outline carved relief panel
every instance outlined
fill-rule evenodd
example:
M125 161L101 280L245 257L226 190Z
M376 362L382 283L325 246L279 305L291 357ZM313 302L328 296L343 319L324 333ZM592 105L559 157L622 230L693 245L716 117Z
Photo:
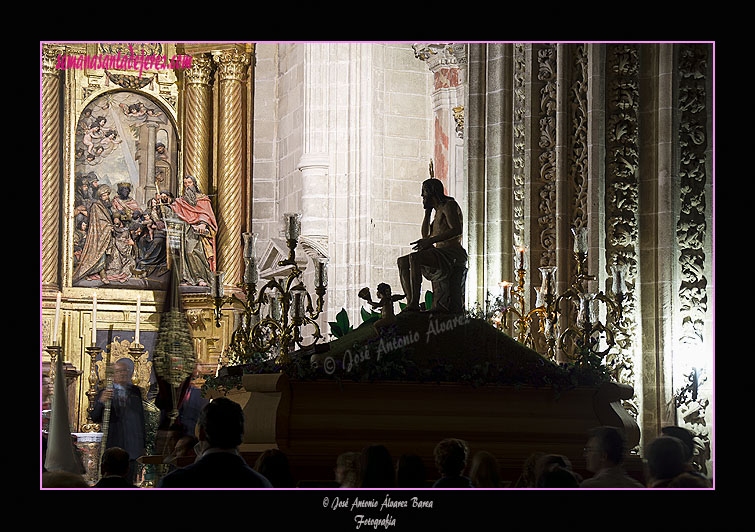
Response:
M165 211L159 193L174 194L177 189L178 137L169 113L159 104L146 95L130 91L118 90L99 95L87 104L77 119L73 144L75 185L74 190L72 269L72 282L74 286L90 287L105 286L121 288L165 288L167 280L167 265Z

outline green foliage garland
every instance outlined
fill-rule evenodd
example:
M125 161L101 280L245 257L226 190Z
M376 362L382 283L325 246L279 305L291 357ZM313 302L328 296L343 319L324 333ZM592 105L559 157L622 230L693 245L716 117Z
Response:
M217 377L207 379L203 389L216 389L225 393L233 389L241 389L241 378L243 374L275 373L281 372L296 380L328 380L362 382L397 381L420 383L461 383L477 387L485 385L552 387L558 396L565 390L580 386L595 386L612 378L598 357L585 350L574 363L555 364L543 358L541 363L534 366L520 367L508 360L486 360L473 356L459 357L453 362L441 359L434 360L429 364L419 365L412 357L414 349L411 345L388 352L379 357L374 355L377 341L373 339L353 346L353 353L372 353L368 358L346 369L342 360L336 360L334 370L329 373L310 363L310 353L292 357L290 361L284 364L275 363L275 359L262 354L256 354L245 364L231 368L223 368ZM382 340L390 340L396 329L389 329L383 333Z

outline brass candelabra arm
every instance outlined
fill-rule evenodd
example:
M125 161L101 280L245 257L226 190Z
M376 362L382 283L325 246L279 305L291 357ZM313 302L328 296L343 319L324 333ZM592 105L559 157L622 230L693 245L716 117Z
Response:
M602 358L609 353L614 344L613 336L612 332L608 329L599 321L587 325L583 334L583 344L588 348L590 352ZM600 342L600 334L605 334L606 338L607 348L601 352L596 349Z
M567 328L561 335L558 342L560 349L572 359L579 360L581 356L577 349L582 348L586 349L593 354L601 358L607 355L615 344L614 336L610 329L607 329L601 322L597 322L584 324L581 329L574 327ZM604 351L597 351L600 340L601 334L605 334L607 347ZM573 349L568 349L570 340Z
M258 313L261 303L255 300L254 295L256 291L256 283L239 283L235 286L241 288L246 298L242 299L235 292L231 297L238 303L243 306L245 313L249 313L254 314Z
M533 318L534 316L539 315L542 317L545 317L549 314L545 306L541 306L531 309L526 315L524 319L529 323Z
M290 265L293 266L292 274L298 275L302 272L298 267L295 258L295 250L297 246L297 240L293 239L288 239L286 240L289 251L289 256L285 259L277 262L279 266L286 266Z
M319 317L323 310L324 303L325 287L319 287L316 289L317 299L317 306L313 307L312 303L313 303L311 294L308 292L306 292L307 303L306 312L308 315L308 319L315 320Z
M262 304L267 303L267 292L271 290L276 290L281 293L285 293L283 286L275 279L271 279L261 287L255 296L254 290L257 285L250 285L250 291L246 293L248 298L250 292L252 295L252 299L248 300L248 304L252 306L254 314L258 314Z
M505 308L501 311L502 315L502 328L507 329L510 324L508 320L510 315L515 315L517 319L514 324L518 323L522 318L521 312L514 307L510 306Z
M575 353L576 349L569 349L569 341L571 341L571 345L577 346L577 340L579 337L579 333L574 327L568 327L558 338L558 345L560 350L568 357L574 360L579 356Z
M215 296L213 299L213 307L215 322L217 327L221 326L222 311L222 307L227 303L232 302L232 296L227 296L219 297Z
M538 313L540 309L536 308L524 314L519 314L519 318L514 323L515 328L519 331L518 338L517 338L520 343L527 345L528 339L531 344L532 340L531 332L528 332L530 328L533 317Z
M247 342L252 348L258 352L266 351L278 343L278 338L284 336L286 331L276 320L269 318L265 318L253 326L246 337ZM271 334L269 339L263 339L262 332L266 328Z
M558 315L562 313L561 308L561 303L565 300L579 300L578 290L573 286L556 298L555 302L552 308L552 313L557 320Z

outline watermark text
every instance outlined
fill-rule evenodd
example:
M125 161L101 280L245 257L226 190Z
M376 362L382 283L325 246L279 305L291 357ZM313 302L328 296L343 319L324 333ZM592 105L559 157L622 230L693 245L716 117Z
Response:
M80 70L87 69L128 70L139 71L140 79L144 70L158 70L186 69L191 68L192 57L187 55L174 55L170 57L166 55L145 54L143 49L140 54L134 54L133 48L129 44L129 53L123 55L120 50L117 55L107 54L100 54L92 56L81 54L58 54L56 64L56 69L76 69Z

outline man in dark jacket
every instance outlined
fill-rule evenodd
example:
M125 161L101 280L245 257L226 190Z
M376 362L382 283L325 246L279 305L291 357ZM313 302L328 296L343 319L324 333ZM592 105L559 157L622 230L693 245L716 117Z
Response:
M225 397L220 397L210 402L201 410L197 424L197 434L200 441L199 447L204 449L193 464L176 470L163 477L158 484L158 488L269 488L273 487L269 480L252 469L238 452L238 446L243 442L244 424L244 415L240 405Z
M107 440L104 448L119 447L125 450L129 454L130 469L129 480L134 484L138 471L138 465L136 461L139 457L145 454L145 418L141 390L130 381L134 369L129 365L130 359L121 359L114 364L113 387L102 390L98 395L92 411L92 420L96 423L103 423L106 407L109 401L110 407L108 425L102 427L101 431L107 431Z
M93 486L96 488L134 488L135 486L128 480L129 468L129 455L125 450L118 447L110 447L103 453L101 467L101 479Z

